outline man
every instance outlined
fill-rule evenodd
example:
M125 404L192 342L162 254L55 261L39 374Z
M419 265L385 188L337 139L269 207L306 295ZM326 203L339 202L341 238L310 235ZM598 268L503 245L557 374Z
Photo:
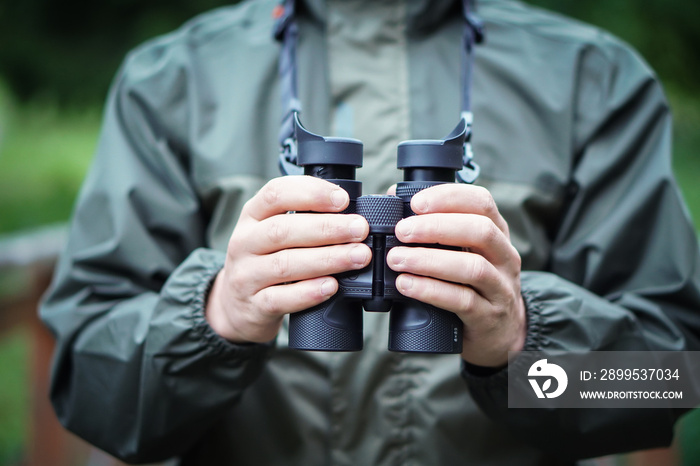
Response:
M407 243L443 243L459 250L394 248L388 258L400 293L457 313L464 323L463 355L421 355L386 352L387 316L366 313L364 351L353 353L304 352L288 349L285 316L324 301L338 289L333 274L368 264L367 222L355 215L335 215L347 206L347 194L326 181L305 177L278 178L276 138L281 114L277 73L279 46L271 39L273 2L265 0L215 11L131 53L112 88L95 163L76 206L71 238L41 315L59 338L51 396L60 419L70 429L114 455L132 461L156 461L178 456L180 464L566 464L580 458L669 444L677 412L654 410L508 410L506 395L509 350L517 366L519 350L679 350L699 348L700 269L697 241L669 169L670 119L662 91L645 64L625 46L601 31L507 1L485 0L477 4L489 38L477 48L473 97L475 153L482 170L477 186L444 185L418 193L411 204L418 215L397 225L397 238ZM396 168L396 146L401 140L443 137L459 116L460 58L464 26L459 3L449 0L372 2L307 0L299 3L299 87L304 123L316 133L356 137L364 142L364 167L357 171L366 193L383 193L402 177ZM285 215L287 211L321 213Z

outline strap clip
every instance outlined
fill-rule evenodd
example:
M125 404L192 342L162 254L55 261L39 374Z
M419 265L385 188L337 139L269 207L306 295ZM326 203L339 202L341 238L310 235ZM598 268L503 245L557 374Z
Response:
M480 166L473 160L474 156L473 149L471 144L472 128L472 114L469 112L463 112L462 117L466 123L465 138L463 146L463 153L462 158L463 164L463 168L456 173L457 180L462 183L471 184L475 182L480 173Z
M303 175L303 168L297 165L297 141L292 137L290 137L285 139L280 147L279 160L279 168L284 175Z
M483 21L480 17L475 14L471 12L465 12L465 18L468 24L474 35L474 39L475 43L479 44L483 42L485 38L485 29Z

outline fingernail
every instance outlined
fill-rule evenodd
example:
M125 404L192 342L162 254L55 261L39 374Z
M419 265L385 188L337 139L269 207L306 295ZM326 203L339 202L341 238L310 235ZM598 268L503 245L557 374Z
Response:
M334 293L335 288L333 283L331 280L327 279L322 282L320 289L322 297L323 296L328 296Z
M426 199L425 195L416 194L411 201L411 205L413 210L420 213L426 211L428 207L427 199Z
M336 189L330 194L331 201L334 206L339 208L345 205L348 200L348 196L347 192L342 189Z
M397 230L402 236L407 237L411 235L413 228L413 222L409 219L404 219L398 223L396 228Z
M356 218L349 226L349 230L353 237L358 239L362 239L366 234L367 223L364 219Z
M413 284L413 279L411 276L403 275L399 275L401 276L397 277L396 282L397 287L401 292L408 291L412 288Z
M396 266L401 265L405 263L406 258L402 253L401 254L397 248L395 248L391 250L389 254L390 254L389 258L391 262L392 265Z
M368 258L368 251L366 247L359 245L355 247L350 251L350 257L352 262L357 265L363 265L367 262Z

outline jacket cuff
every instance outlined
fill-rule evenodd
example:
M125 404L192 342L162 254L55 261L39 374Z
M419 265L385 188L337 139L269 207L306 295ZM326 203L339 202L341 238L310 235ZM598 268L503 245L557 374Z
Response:
M206 320L205 311L208 296L214 281L218 273L223 267L225 259L225 253L215 250L201 248L192 252L188 258L176 271L168 286L170 293L182 293L181 298L187 299L185 294L187 286L193 292L189 299L190 303L188 313L193 337L199 340L206 352L213 357L225 359L268 359L270 353L274 350L275 342L241 344L233 343L216 333Z

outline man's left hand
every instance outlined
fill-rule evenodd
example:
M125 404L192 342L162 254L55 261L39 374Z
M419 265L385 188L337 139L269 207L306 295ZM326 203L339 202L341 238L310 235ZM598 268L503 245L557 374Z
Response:
M442 184L419 192L412 199L411 206L416 215L402 220L396 225L396 238L404 243L437 244L460 248L456 251L426 247L395 247L389 252L387 260L389 267L400 274L396 281L397 288L403 295L455 313L464 323L462 358L472 364L487 367L500 367L508 363L508 351L522 351L526 334L526 312L520 289L521 258L510 241L508 225L501 215L489 191L481 187L461 184Z

